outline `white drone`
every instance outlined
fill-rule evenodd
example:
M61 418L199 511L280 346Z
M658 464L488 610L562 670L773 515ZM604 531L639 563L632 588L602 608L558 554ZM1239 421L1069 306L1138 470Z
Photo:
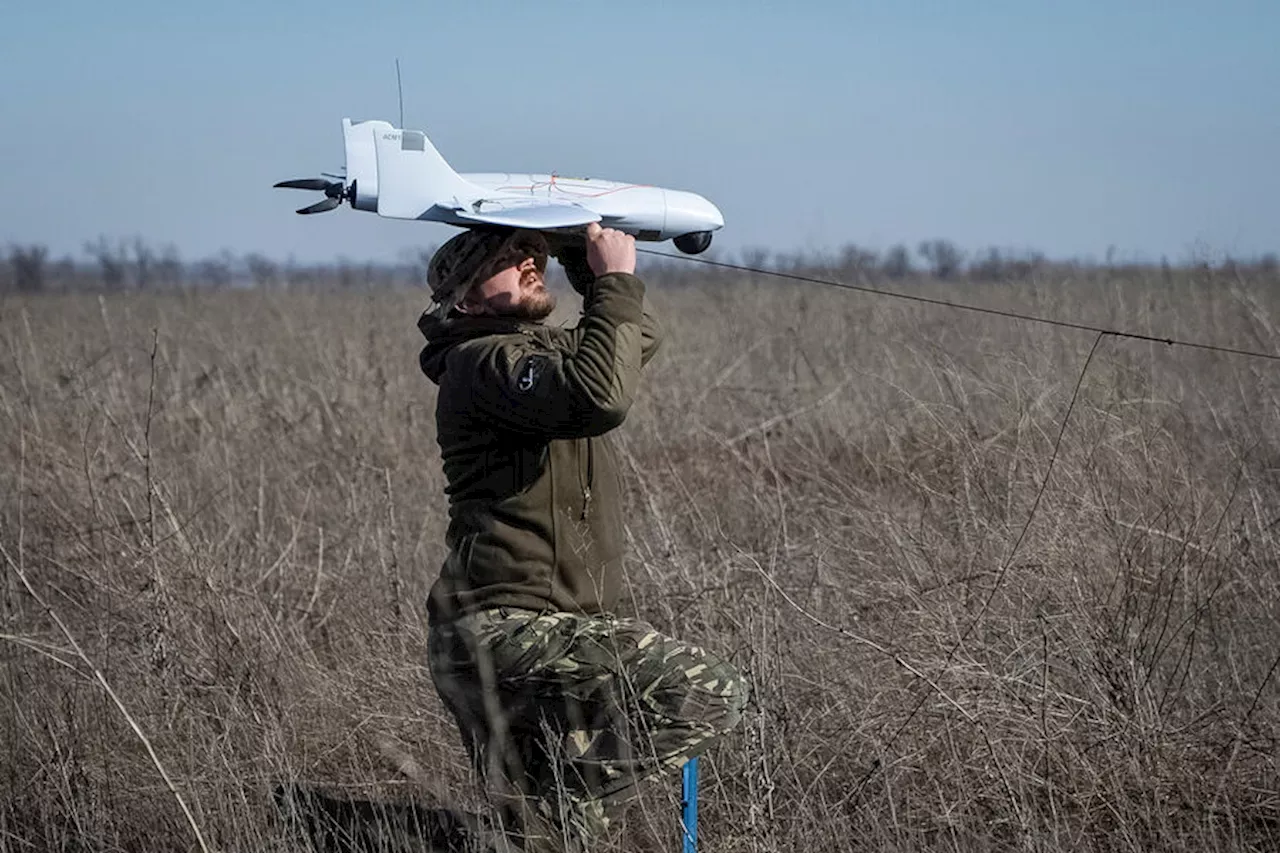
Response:
M580 228L593 221L625 232L642 241L672 240L680 251L695 255L709 248L714 231L724 226L723 216L716 206L697 193L597 179L538 174L482 173L459 174L450 167L423 132L395 128L388 122L372 120L356 122L343 118L346 168L344 179L309 178L283 181L273 186L323 191L325 199L296 211L303 215L333 210L345 200L354 208L390 218L439 222L464 227L502 226L551 231Z

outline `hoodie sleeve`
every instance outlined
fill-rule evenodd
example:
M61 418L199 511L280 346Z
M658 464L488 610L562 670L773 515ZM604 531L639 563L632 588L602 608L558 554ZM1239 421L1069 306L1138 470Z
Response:
M595 282L595 276L588 263L585 245L569 244L559 248L554 255L561 265L571 286L580 294L588 295ZM651 311L648 302L644 306L641 324L642 328L642 365L647 365L660 346L663 338L663 329L656 316Z
M471 399L477 415L505 430L549 438L575 438L603 434L622 423L636 395L646 344L651 352L660 336L656 323L646 323L643 307L644 283L634 275L615 273L599 277L588 290L584 300L584 315L578 325L555 346L549 348L535 338L503 337L496 342L465 350L469 363L461 365L471 387Z
M641 356L642 366L647 366L650 361L660 348L664 338L664 331L659 320L649 309L648 303L646 302L641 320L642 334L642 351Z

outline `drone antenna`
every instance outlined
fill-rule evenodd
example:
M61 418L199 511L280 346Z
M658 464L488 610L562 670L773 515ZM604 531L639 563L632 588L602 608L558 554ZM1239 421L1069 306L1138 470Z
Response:
M398 56L395 61L396 67L399 108L399 125L402 130L404 127L403 92L402 87L400 65L400 61Z

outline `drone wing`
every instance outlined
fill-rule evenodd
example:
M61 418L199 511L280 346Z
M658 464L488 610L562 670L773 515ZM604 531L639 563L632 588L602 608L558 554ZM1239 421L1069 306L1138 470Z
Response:
M478 223L533 229L548 229L572 227L600 221L601 215L577 205L549 203L545 202L522 204L506 201L485 200L479 204L480 211L456 210L452 214L461 219Z

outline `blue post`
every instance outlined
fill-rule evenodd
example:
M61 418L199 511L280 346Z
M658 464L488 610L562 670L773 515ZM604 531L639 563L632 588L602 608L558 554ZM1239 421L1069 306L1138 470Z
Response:
M682 815L683 835L683 853L696 853L697 841L697 822L698 818L697 803L698 773L698 760L695 756L683 766L683 811Z

